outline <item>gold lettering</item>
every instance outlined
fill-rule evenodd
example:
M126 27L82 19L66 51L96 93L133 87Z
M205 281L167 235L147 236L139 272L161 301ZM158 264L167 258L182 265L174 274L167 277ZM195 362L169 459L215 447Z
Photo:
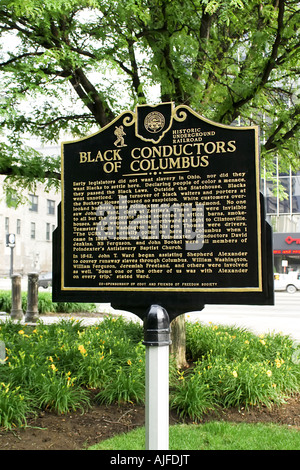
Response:
M148 158L152 156L152 151L150 147L144 147L141 152L141 156L144 158Z
M111 161L113 158L113 156L109 157L108 154L108 153L112 153L114 151L110 150L106 150L104 153L104 159L107 161Z
M136 155L135 156L135 151L140 151L140 148L134 148L133 150L132 148L131 154L132 158L136 158L136 159L140 158L140 154Z
M217 144L217 148L216 153L222 153L220 152L224 153L226 152L225 147L225 142L223 141L217 141L216 144Z
M85 163L87 160L86 152L79 152L80 159L80 163Z
M236 149L236 144L235 146L236 141L229 141L228 144L227 151L230 152L234 152Z
M120 149L114 149L113 152L114 160L122 160L122 157L119 155Z
M88 158L87 156L87 161L88 163L96 161L94 160L96 159L91 159L91 152L87 152Z
M205 153L206 153L210 154L215 153L216 149L216 144L213 142L208 142L204 145L204 149ZM209 147L211 147L211 151L208 150Z
M183 153L186 155L192 155L193 152L192 151L188 152L187 152L186 148L189 146L191 147L194 145L190 144L186 144L183 148Z
M185 156L187 157L182 157L182 168L189 168L190 164L190 160L189 157Z
M209 165L208 156L206 155L202 156L201 157L201 161L200 165L201 167L205 167Z
M98 160L103 161L103 159L101 151L99 150L98 152L95 160L98 161Z
M163 146L163 155L164 157L168 157L172 155L173 154L173 150L171 146ZM167 153L167 149L168 151L170 153Z
M108 161L103 166L103 170L107 173L116 172L120 169L121 165L121 162L117 161L116 162L112 162Z

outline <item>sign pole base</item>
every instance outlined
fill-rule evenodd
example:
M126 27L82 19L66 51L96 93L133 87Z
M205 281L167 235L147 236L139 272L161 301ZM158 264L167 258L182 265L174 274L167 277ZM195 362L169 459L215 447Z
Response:
M167 311L159 305L152 305L147 313L144 322L144 343L146 346L146 378L145 376L146 388L145 419L145 434L146 440L145 444L146 450L169 450L169 345L171 344L170 337L170 321Z

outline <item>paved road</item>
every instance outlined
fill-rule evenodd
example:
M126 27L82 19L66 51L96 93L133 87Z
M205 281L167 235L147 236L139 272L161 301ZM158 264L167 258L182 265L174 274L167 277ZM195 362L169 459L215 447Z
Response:
M214 324L233 325L246 328L258 334L264 334L270 332L275 332L289 335L300 343L300 292L293 294L289 294L285 292L275 292L275 306L269 306L228 305L206 305L202 311L198 312L188 312L185 318L189 321L199 321L207 324L211 322ZM137 317L126 312L121 313L135 320Z
M290 335L296 340L300 342L300 292L293 294L283 293L275 293L275 306L259 306L237 305L233 306L227 305L207 305L202 312L191 312L187 314L187 318L191 321L200 321L206 323L211 322L215 324L235 325L248 328L255 332L260 334L270 332L280 332L284 334Z
M275 332L289 335L300 342L300 291L294 294L282 293L277 292L275 295L275 306L269 306L227 305L207 305L201 312L189 312L185 315L188 321L199 321L207 324L211 322L215 324L234 325L247 328L258 334L264 334L270 332ZM137 319L136 315L121 311L113 311L107 303L105 307L102 303L101 305L108 312L120 313L132 319Z
M189 321L200 321L204 323L211 322L215 324L235 325L247 328L256 333L261 334L269 332L278 332L292 336L295 340L300 342L300 292L293 294L289 294L285 292L277 292L275 295L275 306L219 305L208 305L200 312L189 312L186 316ZM110 304L99 304L98 310L107 313L121 314L131 319L138 320L136 316L127 312L121 311L117 311L111 308ZM10 288L10 279L0 280L0 288ZM95 318L85 318L83 323L88 324L95 322ZM56 321L55 317L43 317L42 319L48 322ZM27 290L27 278L22 281L22 290Z

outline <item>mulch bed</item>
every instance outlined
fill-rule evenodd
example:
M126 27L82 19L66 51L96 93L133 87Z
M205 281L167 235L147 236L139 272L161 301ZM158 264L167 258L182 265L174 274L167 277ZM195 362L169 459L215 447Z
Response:
M96 443L120 433L126 432L144 424L145 410L143 405L127 404L122 406L114 405L107 406L101 405L95 405L89 410L83 414L79 412L69 413L65 415L58 415L48 412L40 412L38 416L28 420L27 427L14 429L9 431L0 428L0 450L83 450ZM234 408L205 416L202 422L206 422L210 420L222 420L239 423L272 423L283 424L300 429L300 395L289 399L287 403L279 407L275 407L271 410L265 407L247 410ZM174 412L170 412L170 425L183 421Z

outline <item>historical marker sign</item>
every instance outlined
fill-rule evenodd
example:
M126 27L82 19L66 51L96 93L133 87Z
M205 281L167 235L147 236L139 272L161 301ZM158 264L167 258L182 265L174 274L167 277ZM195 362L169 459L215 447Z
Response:
M172 103L164 103L157 106L138 106L135 112L125 112L93 136L62 144L62 192L61 217L54 241L54 276L53 297L58 300L111 302L113 306L130 310L140 315L150 304L157 303L168 309L171 318L180 313L200 308L204 303L246 303L268 304L273 302L272 257L271 230L264 220L263 199L260 192L258 128L225 126L205 119L186 106L174 107Z

